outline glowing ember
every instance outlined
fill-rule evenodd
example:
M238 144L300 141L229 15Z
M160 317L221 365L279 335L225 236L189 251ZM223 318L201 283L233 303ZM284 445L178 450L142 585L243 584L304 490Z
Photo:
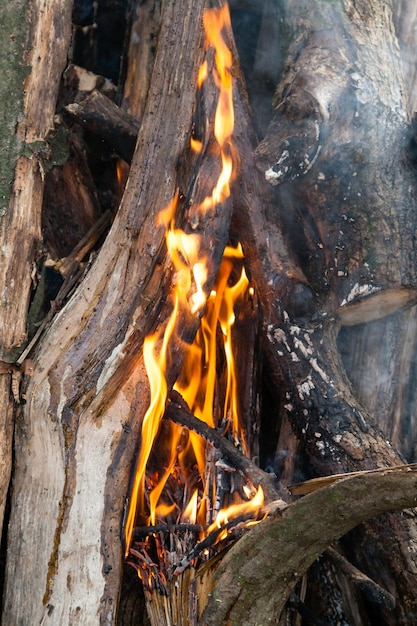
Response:
M226 248L212 293L207 297L207 263L201 254L202 235L188 234L174 226L178 199L177 195L159 214L156 225L165 225L167 250L174 269L171 294L172 312L165 327L145 339L143 353L150 386L150 405L143 420L141 446L126 524L126 552L136 557L136 568L145 585L152 589L150 580L155 576L155 565L143 549L131 548L133 529L137 518L154 528L158 523L200 525L200 538L226 524L233 518L245 516L256 518L263 501L262 489L248 485L245 491L242 478L229 479L234 469L224 465L215 449L200 436L177 425L162 423L168 392L166 377L171 338L175 337L178 314L182 310L198 316L205 309L194 343L188 350L183 367L175 386L195 416L213 428L221 428L223 433L246 453L245 435L239 423L238 388L232 345L232 330L235 320L235 306L248 290L248 281L242 264L243 252L240 246ZM231 141L234 123L231 67L232 56L222 36L222 29L231 22L226 4L220 9L206 10L204 17L206 45L215 51L214 80L219 92L214 124L214 135L219 147L222 169L212 192L196 209L202 214L222 203L229 195L233 166ZM155 533L154 538L159 563L165 563L167 558L160 540ZM208 66L205 61L199 72L198 88L208 79ZM191 149L198 154L203 144L191 138ZM163 587L165 574L161 571L157 574ZM219 341L222 348L222 363L219 367ZM229 480L230 485L224 488L223 481ZM219 369L222 369L222 379L219 383Z

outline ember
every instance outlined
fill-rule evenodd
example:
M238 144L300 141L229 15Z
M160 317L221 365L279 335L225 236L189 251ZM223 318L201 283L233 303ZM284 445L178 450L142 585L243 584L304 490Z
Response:
M213 290L207 298L204 287L207 279L206 261L200 251L202 235L186 233L175 226L175 213L178 202L178 194L168 206L159 213L158 224L166 227L166 244L174 269L171 294L172 312L165 327L145 339L144 358L150 385L151 402L142 424L142 444L134 481L126 525L126 556L141 578L148 593L156 590L163 595L169 594L170 581L191 566L196 567L213 556L213 546L235 537L248 522L256 520L263 503L262 488L257 489L221 457L221 453L198 432L194 432L163 419L168 398L167 365L171 357L170 342L176 336L178 315L183 309L196 316L205 310L193 345L188 346L184 364L174 388L184 399L193 415L213 429L217 429L244 453L248 453L244 430L239 422L238 385L233 356L232 334L236 302L249 295L249 282L244 269L242 248L227 246ZM227 6L205 11L204 22L207 47L215 50L213 77L219 93L214 123L214 134L220 153L221 171L212 191L192 212L202 215L213 210L229 196L233 167L233 148L231 140L234 122L232 97L231 54L222 36L221 30L230 20ZM198 84L200 89L209 74L206 61L200 69ZM191 149L197 153L201 150L201 143L191 138Z

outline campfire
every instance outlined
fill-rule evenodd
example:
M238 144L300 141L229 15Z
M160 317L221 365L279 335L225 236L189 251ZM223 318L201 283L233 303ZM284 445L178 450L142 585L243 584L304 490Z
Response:
M413 58L407 25L417 22L405 3L307 3L231 2L232 30L225 0L142 2L35 2L17 12L9 9L4 40L7 50L3 132L2 281L0 490L2 621L6 624L147 624L145 600L152 624L214 626L331 621L349 623L417 623L415 516L417 485L415 470L416 441L415 352L417 320L415 215L416 123L412 113L413 76L404 81L398 43L405 58Z
M166 244L173 267L172 289L169 295L172 311L166 324L144 340L144 358L151 391L150 405L143 421L141 444L125 527L126 559L137 571L144 585L150 618L154 624L193 623L205 604L204 598L210 591L210 577L215 568L216 558L242 532L242 528L257 521L262 514L263 491L228 462L206 434L207 427L229 442L243 455L251 455L245 430L239 419L239 396L233 345L233 329L237 307L253 297L254 290L245 274L243 249L240 245L225 247L221 265L213 288L207 297L204 290L207 279L207 260L200 250L203 235L192 233L192 219L221 210L221 204L229 197L235 164L232 136L234 123L231 67L232 56L222 36L222 28L231 22L226 4L223 8L207 10L204 15L207 56L214 54L212 77L218 92L214 124L214 136L220 158L220 172L211 192L196 206L192 206L191 233L175 227L175 215L179 202L179 193L158 215L157 224L166 227ZM184 345L185 357L182 369L170 394L166 373L173 358L171 341L178 336L178 321L183 311L202 318L193 345ZM170 419L169 406L173 405L191 421L187 428ZM200 89L209 76L210 64L206 58L200 69L197 83ZM202 147L201 140L192 136L190 147L197 155ZM170 602L163 601L169 595Z

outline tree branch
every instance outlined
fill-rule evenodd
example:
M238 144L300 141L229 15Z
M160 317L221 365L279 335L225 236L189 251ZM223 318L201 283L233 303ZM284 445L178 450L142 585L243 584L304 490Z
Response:
M277 487L273 484L273 475L265 472L257 466L236 447L218 431L210 427L204 422L193 415L190 411L187 405L178 392L172 390L167 403L164 418L181 425L195 432L214 445L221 453L224 459L230 463L237 470L241 472L256 485L260 485L263 489L266 501L271 502L282 498L282 495Z
M280 614L296 582L312 563L328 546L359 524L381 513L417 506L417 473L413 471L389 470L385 472L364 474L346 478L308 495L292 504L278 515L272 515L237 542L224 558L214 576L214 589L200 622L200 626L222 626L229 620L242 626L249 626L255 623L272 624ZM256 555L256 558L248 559L248 555Z

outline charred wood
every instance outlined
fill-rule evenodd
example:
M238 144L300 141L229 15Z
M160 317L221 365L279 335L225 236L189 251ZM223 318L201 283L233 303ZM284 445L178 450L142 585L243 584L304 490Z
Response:
M325 553L340 570L343 573L350 578L353 583L366 597L371 603L382 605L391 611L395 606L395 598L386 590L355 567L341 554L333 548L328 548Z
M93 226L100 214L97 190L90 171L85 146L81 140L73 133L69 133L62 127L57 132L55 137L51 142L51 152L60 151L61 160L62 164L53 166L45 175L45 187L42 208L42 229L45 247L53 258L59 259L69 254L72 250Z
M305 622L307 624L310 626L324 626L328 623L317 617L301 599L294 593L292 593L289 598L288 602L288 606L294 610L298 612Z

